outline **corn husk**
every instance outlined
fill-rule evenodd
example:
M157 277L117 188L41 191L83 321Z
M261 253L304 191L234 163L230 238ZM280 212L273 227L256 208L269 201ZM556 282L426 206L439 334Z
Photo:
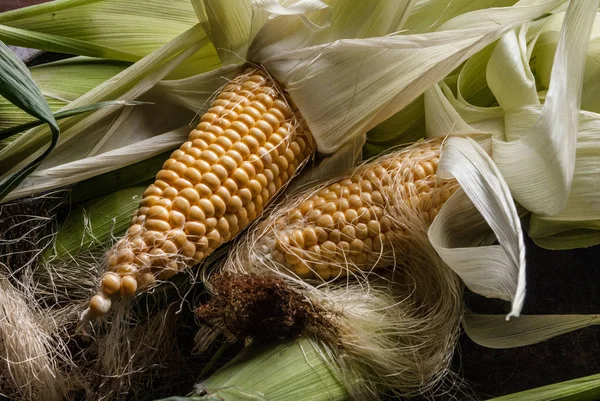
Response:
M320 1L299 2L298 7L285 7L275 2L264 1L260 7L248 14L248 2L203 1L193 4L203 28L191 28L152 53L122 73L74 102L86 103L112 97L150 100L153 95L164 97L174 107L162 110L177 117L169 118L162 131L143 125L142 110L124 110L117 116L107 111L66 122L66 141L55 158L15 194L14 198L102 175L161 153L183 138L188 124L212 92L225 81L220 77L232 73L242 60L248 59L265 63L286 86L314 129L322 153L334 152L350 139L355 139L391 116L400 117L406 105L411 111L409 117L428 119L428 134L441 136L445 128L462 119L472 132L494 134L505 131L504 110L495 106L490 87L480 79L470 87L465 82L492 58L492 43L506 34L507 45L524 36L511 31L527 23L541 27L564 2L521 2L514 8L485 10L455 17L462 10L480 6L473 2L453 1L447 14L443 12L444 5L436 1L396 2L377 2L373 6L377 18L370 19L364 8L348 6L348 2L335 2L327 10ZM470 217L476 230L450 241L452 221L441 221L441 247L463 259L477 245L489 245L497 237L501 244L492 248L479 248L493 256L494 268L477 272L478 264L454 265L467 284L481 293L514 302L511 315L518 315L524 294L522 234L511 196L502 176L478 147L457 145L460 150L447 163L459 165L460 153L478 156L468 172L487 184L483 191L474 191L475 183L471 187L470 198L477 201L474 207L465 195L455 201L455 209L474 216L477 204L484 218ZM166 77L186 74L194 53L190 45L210 48L208 41L200 43L204 37L210 38L219 50L221 61L232 66L203 75L165 82ZM101 373L107 376L131 372L131 367L124 362L129 355L126 351L119 360ZM28 151L13 147L10 153L0 153L0 161L19 155L32 158L37 147L21 143ZM406 141L407 136L380 137L374 133L372 145L378 151L396 141ZM82 43L64 41L48 36L45 40L75 49ZM97 3L62 1L66 11L78 4L85 8ZM132 50L117 44L112 50L117 58ZM216 66L214 55L212 64L197 63L198 72ZM424 10L430 2L443 15L429 14ZM205 86L181 93L188 83ZM122 138L122 132L134 132L140 128L135 138ZM115 328L110 339L129 332ZM84 140L96 135L103 134L97 143ZM466 242L470 249L452 249ZM423 98L423 105L411 110L410 105L417 104ZM492 218L492 235L485 222ZM40 17L52 8L39 8ZM283 26L289 27L285 36L278 30ZM484 2L493 7L507 2ZM94 147L82 149L76 145L90 144ZM472 108L468 102L478 102L478 108ZM115 355L107 349L106 360ZM261 48L251 45L254 37ZM388 34L404 29L408 31L393 35ZM145 114L155 114L149 106ZM509 126L516 120L505 118ZM49 23L55 35L57 27ZM392 61L402 59L403 66ZM452 72L453 77L440 82ZM230 6L236 9L225 14ZM465 67L456 71L467 60Z
M128 65L126 63L84 58L75 58L37 66L30 69L33 78L43 94L52 111L56 112L67 104L124 69ZM0 123L0 129L7 128L30 121L33 119L5 99L0 97L0 114L4 117Z
M538 245L552 249L567 249L594 245L599 242L595 223L598 219L592 200L597 192L592 177L597 157L595 127L596 113L575 109L576 122L571 124L571 128L559 128L558 123L551 123L556 131L554 150L524 150L520 157L513 151L525 134L542 121L542 109L551 107L547 101L548 89L553 75L557 87L570 88L572 97L586 99L581 108L593 108L593 83L591 77L595 71L592 62L594 51L593 45L598 31L593 4L589 4L590 9L571 9L568 21L564 10L549 19L534 21L504 36L496 46L488 47L470 59L460 70L456 89L443 82L427 91L425 110L428 137L445 135L449 133L479 132L494 135L493 157L508 184L512 195L529 210L533 211L526 230ZM556 179L555 184L544 183L547 193L542 196L535 185L524 185L531 170L523 167L521 160L529 158L525 163L534 163L531 154L540 154L544 166L551 165L552 169L541 167L543 173ZM576 147L565 162L549 162L550 158L559 157L556 148L565 154L568 147L564 141L570 141ZM558 67L553 69L552 64L561 64L564 57L574 60L579 67L569 69L568 73ZM568 120L548 110L545 118L560 119L561 124ZM552 212L541 210L553 202L557 205L560 197L561 206L556 206ZM575 82L580 79L585 80L582 89L567 82L567 78ZM586 13L586 26L582 25L577 13ZM537 135L540 146L550 146L551 141L541 141L542 136ZM563 44L578 41L580 47L575 55L576 47ZM591 32L590 47L586 48L586 36ZM567 95L559 95L559 102L567 102ZM564 113L569 108L554 105ZM540 127L547 134L552 131ZM563 33L559 34L564 21ZM568 104L576 105L574 100Z
M463 326L471 339L478 344L490 348L501 349L519 347L530 345L576 330L591 326L600 324L600 315L524 315L512 320L507 321L499 315L483 315L470 312L465 313Z
M0 15L1 34L0 39L12 45L35 48L56 52L127 61L136 61L153 52L197 23L192 6L189 1L181 0L170 1L167 8L161 1L130 1L126 2L111 0L105 1L61 0L6 12Z
M339 373L332 368L328 350L321 342L305 337L297 340L281 344L266 345L254 344L248 347L224 367L204 381L196 384L196 393L207 393L192 399L218 399L225 400L246 399L256 397L276 401L302 398L317 401L321 400L325 401L346 400L348 396L347 390L340 379Z
M500 397L494 398L488 401L568 401L595 401L600 395L600 375L593 375L554 384Z
M156 137L157 135L184 125L193 118L193 113L187 113L179 108L166 109L157 105L146 105L135 111L123 110L120 117L115 120L111 115L115 110L101 110L86 117L71 117L60 125L63 131L56 150L46 161L40 170L22 185L23 191L12 192L11 199L72 183L139 161L163 152L176 146L182 141L177 131ZM180 38L145 58L71 103L66 108L71 108L118 96L124 99L136 98L148 91L151 87L191 53L198 44L193 44L199 31L193 29ZM18 138L0 152L0 158L7 163L11 163L25 156L25 162L39 152L36 147L40 145L46 132L42 129L33 129L24 140ZM161 112L165 116L175 112L182 120L163 119L164 124L148 124L146 117L150 114L160 118ZM103 138L90 141L85 139L96 135L102 132ZM223 81L219 78L210 77L219 87ZM82 175L72 174L78 168L86 173ZM99 159L88 160L97 154ZM182 128L180 132L186 132L189 128ZM110 154L111 149L117 154ZM133 147L124 150L128 145ZM23 162L13 168L18 168ZM172 58L175 53L178 57Z

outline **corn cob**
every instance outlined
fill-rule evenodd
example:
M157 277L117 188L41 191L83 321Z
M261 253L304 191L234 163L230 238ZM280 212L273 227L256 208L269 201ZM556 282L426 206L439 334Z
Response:
M107 254L108 272L102 277L98 294L92 297L83 318L92 319L105 314L110 308L111 298L134 295L138 290L151 286L156 280L166 279L178 272L201 261L222 244L231 239L257 217L268 203L314 152L314 142L303 120L289 104L275 83L261 69L253 68L246 71L223 88L183 145L165 162L154 183L149 186L125 236Z
M366 272L377 266L390 266L402 263L404 254L410 251L408 238L411 234L415 217L427 225L431 223L444 203L458 187L455 180L439 181L436 176L441 147L441 139L416 144L402 151L393 153L359 168L350 176L302 196L287 208L281 207L274 217L263 222L260 233L247 243L249 247L238 254L255 256L255 260L276 262L277 270L281 266L299 278L329 280L345 276L349 273ZM248 263L239 260L241 266Z

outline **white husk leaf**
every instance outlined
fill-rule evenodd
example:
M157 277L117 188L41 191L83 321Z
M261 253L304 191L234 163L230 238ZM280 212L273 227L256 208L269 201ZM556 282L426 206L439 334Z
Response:
M552 215L561 211L565 206L571 185L575 164L575 151L582 76L587 46L598 2L594 0L585 1L570 2L565 20L553 68L550 86L539 118L532 126L510 131L507 125L507 136L519 138L506 143L502 138L494 138L494 159L509 185L516 200L530 211L544 215ZM516 107L513 101L511 111Z
M476 142L469 138L450 137L445 144L437 173L440 178L456 178L464 192L459 191L447 201L429 229L429 239L440 256L461 278L472 291L485 296L503 299L512 302L512 308L507 317L518 316L522 308L525 295L525 250L520 221L508 187L491 159ZM489 246L490 235L486 235L485 222L490 226L500 245Z
M484 107L474 106L466 102L464 99L455 97L448 85L443 82L439 84L442 91L446 98L446 102L441 98L438 103L445 108L451 107L457 112L459 117L474 130L481 133L494 134L498 135L504 133L505 129L505 125L504 118L505 114L500 107ZM430 110L426 111L430 113L437 113L440 111Z
M249 52L249 59L260 61L273 55L312 46L331 43L337 40L374 37L382 37L399 31L409 14L413 0L377 0L368 2L354 1L325 1L329 6L328 10L323 8L324 3L320 1L303 1L296 3L296 7L277 11L272 8L265 7L265 3L273 3L275 0L262 0L262 9L270 13L272 17L279 16L269 20L254 39Z
M426 91L424 95L426 124L426 137L430 138L437 137L443 137L447 135L462 134L472 134L481 133L467 124L451 104L443 93L439 85L435 84L434 86Z
M534 344L551 338L566 333L586 327L600 324L600 315L524 315L506 322L503 315L483 315L467 311L464 316L463 325L468 336L478 344L490 348L502 349L519 347Z
M441 27L448 30L421 35L400 35L366 39L342 40L333 43L265 56L257 61L264 63L268 70L287 90L311 129L320 152L331 153L346 140L375 126L400 110L449 73L462 62L501 36L510 29L540 16L556 7L561 2L551 2L541 5L488 10L484 13L477 12L461 16ZM330 89L323 91L324 86Z
M194 113L198 113L207 108L210 99L215 95L215 91L232 79L243 70L243 67L236 65L231 65L208 72L190 77L174 80L164 80L157 83L153 89L154 96L163 97L168 101L186 108Z
M479 0L475 1L469 0L415 0L410 15L403 27L408 34L414 34L434 31L450 19L459 15L465 13L479 9L483 9L493 7L504 7L511 6L518 1L514 0Z
M94 176L121 168L177 147L187 139L190 129L187 125L179 129L152 137L138 142L96 155L42 170L36 171L29 175L23 183L6 197L5 201L16 199L43 191L75 183Z

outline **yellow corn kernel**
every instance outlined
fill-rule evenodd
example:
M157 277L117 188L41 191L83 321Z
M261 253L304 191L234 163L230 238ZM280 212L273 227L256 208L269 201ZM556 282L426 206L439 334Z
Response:
M153 284L156 278L163 279L201 261L223 243L233 238L259 215L274 195L312 155L315 149L313 140L302 118L288 103L276 83L261 70L254 67L224 86L185 143L165 162L154 183L146 190L140 207L127 234L107 255L108 271L101 282L98 295L91 299L88 316L100 316L107 312L111 297L132 295L136 292ZM122 268L135 262L135 268L128 269Z
M326 280L332 280L357 270L368 271L377 265L394 265L393 245L396 252L403 235L411 235L402 228L402 220L389 218L400 202L426 224L430 224L443 204L458 187L456 181L438 181L436 174L442 140L434 140L420 143L358 168L350 177L345 177L294 202L295 206L287 209L282 205L275 216L263 226L261 245L257 249L270 249L273 254L272 258L299 277ZM306 269L307 262L313 263L314 269Z

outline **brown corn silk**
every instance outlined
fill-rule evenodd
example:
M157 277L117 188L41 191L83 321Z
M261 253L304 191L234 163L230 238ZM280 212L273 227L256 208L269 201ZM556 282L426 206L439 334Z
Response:
M271 78L260 68L250 68L223 87L184 144L165 162L154 183L149 186L125 236L107 254L108 272L102 277L98 294L93 297L83 319L93 319L109 311L112 299L133 295L141 289L148 288L157 280L163 280L203 260L222 244L230 240L255 219L280 189L287 183L314 152L314 142L303 119Z
M267 265L290 273L302 279L318 279L327 281L353 274L367 273L377 267L401 265L410 251L411 223L416 217L427 225L431 223L445 202L459 186L455 180L438 180L436 173L440 155L442 139L418 142L405 149L393 152L372 162L363 165L348 176L299 195L287 205L280 207L240 246L249 248L238 252L239 258L251 258L262 262L240 260L227 266L226 270L240 270L244 266Z

